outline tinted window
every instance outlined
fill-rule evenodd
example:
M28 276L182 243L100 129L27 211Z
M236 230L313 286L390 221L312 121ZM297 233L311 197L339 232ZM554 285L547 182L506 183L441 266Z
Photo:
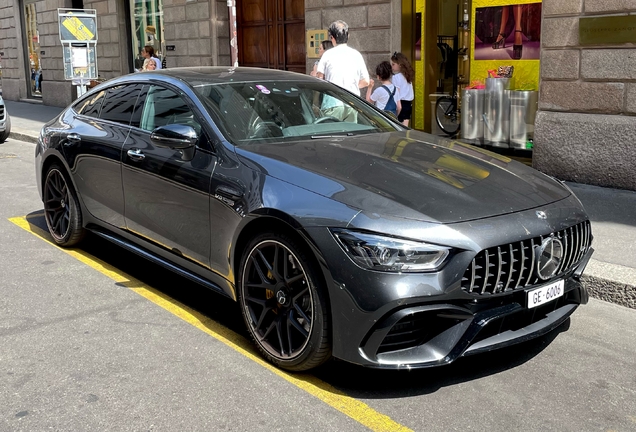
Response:
M173 91L168 89L156 86L151 86L146 95L140 121L140 128L145 130L150 131L158 127L170 124L183 124L191 126L200 134L201 127L196 120L192 111L181 97Z
M141 85L123 85L108 89L100 114L101 119L107 120L127 125L129 124Z
M76 106L76 111L80 114L87 116L94 117L99 117L99 114L105 94L105 91L102 91L88 98L81 102Z

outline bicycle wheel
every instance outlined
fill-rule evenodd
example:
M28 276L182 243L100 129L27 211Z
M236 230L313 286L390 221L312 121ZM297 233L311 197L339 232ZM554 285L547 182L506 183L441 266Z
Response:
M457 99L447 96L445 96L438 99L436 103L435 110L436 120L439 127L443 132L450 136L456 135L460 128L459 110L457 108Z

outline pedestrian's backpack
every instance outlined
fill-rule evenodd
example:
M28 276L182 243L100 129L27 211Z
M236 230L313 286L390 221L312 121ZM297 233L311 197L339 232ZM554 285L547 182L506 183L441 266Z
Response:
M387 103L384 108L384 112L385 111L392 113L396 116L397 116L397 105L394 99L394 97L396 92L396 88L395 86L392 93L386 85L382 85L382 89L383 88L388 92L390 97L388 102Z

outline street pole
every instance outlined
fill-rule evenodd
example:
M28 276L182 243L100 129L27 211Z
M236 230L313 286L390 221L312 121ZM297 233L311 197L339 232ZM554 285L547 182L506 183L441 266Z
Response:
M230 35L231 63L233 67L238 67L238 49L237 36L236 13L236 0L227 0L227 5L229 9Z

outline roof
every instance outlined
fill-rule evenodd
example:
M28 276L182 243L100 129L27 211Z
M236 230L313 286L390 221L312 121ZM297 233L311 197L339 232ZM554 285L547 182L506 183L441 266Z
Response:
M133 74L140 78L144 75L151 74L156 78L157 74L173 77L189 82L199 82L203 81L211 83L245 82L256 81L283 80L294 80L292 81L305 80L309 81L317 79L306 75L294 72L273 69L242 67L233 68L228 66L218 66L214 67L193 67L171 68L148 72L139 73Z

